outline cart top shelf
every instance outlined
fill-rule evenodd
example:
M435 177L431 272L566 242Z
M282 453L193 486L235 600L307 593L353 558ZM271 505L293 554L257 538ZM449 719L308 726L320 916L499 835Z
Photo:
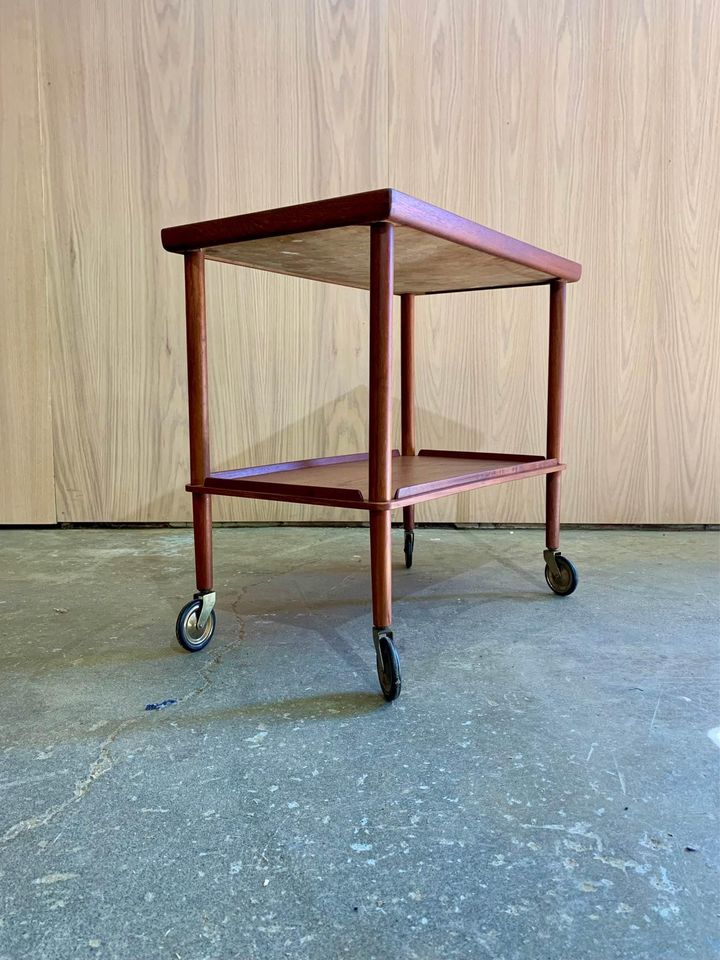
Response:
M395 271L394 292L421 294L540 284L556 279L572 282L579 280L582 270L579 264L507 236L395 190L388 188L341 197L163 229L161 239L166 250L179 253L202 249L207 258L259 269L364 289L369 289L370 224L385 221L395 224Z

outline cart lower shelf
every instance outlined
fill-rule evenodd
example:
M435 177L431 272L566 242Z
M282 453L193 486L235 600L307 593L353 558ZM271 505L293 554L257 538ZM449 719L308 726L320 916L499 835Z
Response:
M415 456L402 456L395 450L393 454L393 499L379 504L368 499L368 454L358 454L275 464L211 473L202 484L189 484L186 489L191 492L359 509L393 509L489 485L562 471L566 466L554 459L525 455L422 450Z

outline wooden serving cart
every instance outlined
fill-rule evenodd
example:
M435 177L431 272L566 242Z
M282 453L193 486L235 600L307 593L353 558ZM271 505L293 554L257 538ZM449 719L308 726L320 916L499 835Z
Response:
M399 659L393 643L391 587L391 511L403 509L405 564L410 568L414 553L414 504L484 486L541 475L546 475L546 522L545 577L552 592L567 596L577 588L576 568L559 552L563 383L565 304L566 283L580 279L581 265L511 238L389 188L332 199L164 229L161 242L167 251L184 254L190 435L190 464L197 593L179 614L175 632L181 645L192 652L206 647L215 630L212 548L211 497L217 495L284 501L364 510L369 512L373 633L381 689L386 700L396 700L401 688ZM204 263L208 259L369 290L369 452L214 472L210 471ZM416 449L414 433L414 308L417 295L545 284L549 287L549 361L546 454L525 455ZM401 300L401 451L393 450L391 438L393 295Z

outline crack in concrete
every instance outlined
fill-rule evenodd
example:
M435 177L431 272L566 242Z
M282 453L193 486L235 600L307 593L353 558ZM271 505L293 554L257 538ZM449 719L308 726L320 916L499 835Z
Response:
M20 821L8 828L0 838L0 843L4 844L10 842L23 833L28 832L47 825L72 805L82 799L87 793L94 782L112 769L114 762L110 753L110 748L112 744L123 731L141 719L133 717L126 720L117 725L101 744L98 755L85 777L76 782L73 795L65 800L52 806L40 814Z
M73 795L32 817L21 820L9 827L0 838L0 844L7 844L22 834L48 825L71 806L84 798L88 793L95 782L112 770L116 762L111 753L111 746L124 731L146 719L144 714L126 719L117 725L100 745L98 754L85 777L76 782ZM245 627L232 604L232 610L238 625L238 636L225 647L220 649L210 662L201 667L198 671L202 678L202 683L177 700L179 706L203 694L213 682L213 676L229 650L234 649L245 637Z
M71 806L84 798L96 781L108 773L116 765L111 753L111 746L124 731L146 719L144 713L139 716L126 719L116 726L101 744L98 755L85 777L77 781L72 795L63 801L53 805L41 813L29 818L24 819L10 826L0 838L0 845L8 843L22 834L48 825ZM235 601L229 606L237 624L237 636L226 646L217 652L211 661L200 668L199 672L202 678L202 683L177 700L177 707L203 694L213 683L214 675L228 653L244 641L246 632L245 622L238 610L238 606L251 587L263 581L260 577L254 582L248 582L239 588ZM303 562L290 566L291 572L304 566Z
M218 651L210 662L200 668L199 673L204 680L200 685L177 700L177 707L203 694L213 683L214 675L228 653L233 650L245 640L245 625L235 610L235 602L230 606L237 623L238 633L236 637Z

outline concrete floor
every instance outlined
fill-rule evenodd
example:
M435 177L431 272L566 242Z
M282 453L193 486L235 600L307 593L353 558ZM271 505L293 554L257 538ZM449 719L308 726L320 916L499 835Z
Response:
M0 531L0 602L5 628L0 697L0 958L168 958L174 960L438 958L679 960L720 956L718 732L718 533L566 531L563 546L580 571L580 588L570 599L552 596L543 583L540 531L418 530L413 571L402 568L401 534L396 532L395 630L403 662L403 695L389 706L378 695L368 609L367 533L364 529L220 529L215 533L219 629L206 651L188 655L173 640L174 617L192 592L191 535L185 530ZM167 698L178 702L159 712L144 708Z

